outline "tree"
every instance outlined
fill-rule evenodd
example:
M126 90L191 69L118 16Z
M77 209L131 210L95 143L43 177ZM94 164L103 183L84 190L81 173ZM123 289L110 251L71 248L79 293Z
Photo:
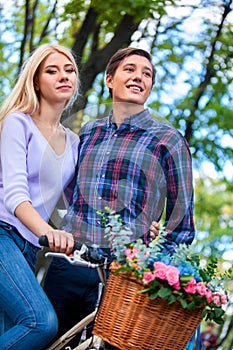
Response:
M8 0L0 4L0 71L0 103L9 92L14 83L21 66L32 50L42 43L49 42L60 43L72 49L75 54L80 71L82 94L74 105L70 113L75 118L75 125L79 128L84 116L89 113L91 117L101 114L102 110L98 105L103 104L105 109L110 101L107 89L104 85L104 73L108 60L117 49L130 45L144 48L152 53L154 65L157 69L157 80L148 105L155 115L170 123L184 134L189 142L194 159L194 168L198 170L203 161L211 162L222 179L214 181L201 179L196 180L196 215L197 227L203 241L197 240L197 248L204 242L221 254L220 245L227 245L232 234L232 214L231 195L232 191L233 127L233 80L232 13L232 0L198 0L194 1L178 0L110 0L106 2L99 0L67 0L63 6L63 0ZM97 113L92 115L90 106L97 105ZM65 120L71 115L64 115ZM226 165L230 170L226 173Z
M215 178L199 176L195 181L195 212L196 236L194 244L195 251L205 259L211 255L217 257L221 263L218 267L223 270L232 266L232 260L233 244L232 240L233 234L233 200L232 191L227 182ZM232 338L233 330L232 313L233 301L232 297L233 293L233 276L226 286L230 297L230 298L226 311L225 324L218 328L218 332L220 341L219 348L227 350L232 348Z
M232 68L233 64L232 43L232 0L204 1L195 0L192 5L186 5L186 1L162 0L136 0L112 0L105 3L101 0L92 0L91 2L76 0L67 1L63 9L59 0L51 2L44 0L25 0L23 4L19 1L13 1L20 6L21 12L13 6L11 20L7 19L3 4L3 24L7 25L6 29L12 38L11 42L2 39L3 53L0 57L4 65L4 70L7 74L1 83L3 94L7 93L16 76L16 62L19 68L33 48L44 42L59 42L71 48L76 55L80 71L82 94L74 105L71 114L84 109L94 101L109 102L107 91L103 84L103 74L110 56L119 48L130 45L145 47L152 53L158 76L155 88L150 100L150 107L174 126L180 129L187 139L191 147L196 167L204 160L211 161L219 171L223 172L225 165L231 164L233 153L231 145L233 133L233 111L231 107L233 98ZM19 56L12 62L12 57L16 49ZM82 113L78 113L77 118L81 124Z
M233 234L233 197L231 188L226 181L209 177L198 176L195 180L195 210L197 235L196 238L196 245L200 252L206 256L213 254L219 258L224 258L224 253L233 251L233 244L232 240Z

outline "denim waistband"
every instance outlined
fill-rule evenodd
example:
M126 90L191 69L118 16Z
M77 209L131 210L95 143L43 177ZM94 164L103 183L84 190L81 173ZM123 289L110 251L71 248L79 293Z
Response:
M0 221L0 227L4 228L4 229L9 231L14 230L18 230L15 228L16 227L12 225L1 220Z

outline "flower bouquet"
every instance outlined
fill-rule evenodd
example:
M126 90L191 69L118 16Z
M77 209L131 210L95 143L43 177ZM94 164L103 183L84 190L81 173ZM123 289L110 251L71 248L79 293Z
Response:
M100 214L106 226L106 233L110 241L115 260L111 267L111 273L107 285L106 292L98 313L94 333L121 349L147 349L184 349L203 318L214 321L219 324L223 323L224 306L227 302L227 294L224 288L224 282L230 275L231 270L220 275L217 268L217 261L214 257L202 268L199 256L190 252L189 248L185 245L178 246L174 254L163 253L163 246L167 233L162 229L159 233L157 238L146 246L141 239L130 244L131 231L124 226L118 214L110 213L107 220L104 214Z

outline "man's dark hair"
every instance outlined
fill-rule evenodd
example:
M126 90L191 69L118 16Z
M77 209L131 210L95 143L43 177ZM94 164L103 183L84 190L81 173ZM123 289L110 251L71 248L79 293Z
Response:
M106 70L106 74L112 75L113 77L117 69L120 64L125 58L130 56L133 55L138 55L147 58L150 63L151 63L152 69L152 87L154 84L156 71L152 63L152 58L150 54L146 51L142 49L130 47L129 47L118 50L112 57L111 57L107 66ZM109 89L111 96L111 89Z

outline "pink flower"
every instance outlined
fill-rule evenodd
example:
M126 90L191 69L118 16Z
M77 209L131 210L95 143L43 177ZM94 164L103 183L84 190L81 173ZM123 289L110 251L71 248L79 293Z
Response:
M203 283L199 282L198 282L196 286L196 290L199 295L204 296L206 295L207 291L206 287Z
M210 304L212 302L213 298L212 292L209 288L208 290L207 288L206 297L208 304Z
M180 283L179 282L175 284L173 284L174 289L179 290L181 289Z
M151 272L144 272L143 276L143 280L142 280L144 284L148 284L155 279L155 277L153 273Z
M196 290L196 283L197 285L195 278L192 278L184 288L185 291L190 294L195 294Z
M139 251L134 245L132 249L128 248L125 250L126 258L129 261L131 261L135 259L136 257L136 255Z
M223 305L227 304L228 299L227 301L227 295L225 294L221 294L221 302Z
M128 261L132 261L134 259L134 255L131 250L132 249L128 248L125 250L126 258Z
M166 280L166 275L167 265L163 264L165 263L159 262L155 262L154 265L154 274L155 278L160 278L158 279Z
M167 265L162 262L158 261L154 262L154 269L161 269L159 268L166 269L167 267Z
M166 273L166 278L170 286L171 285L177 285L179 282L179 270L174 266L167 266Z
M221 302L220 295L217 293L216 292L213 296L213 301L217 306L221 306Z
M133 249L132 250L136 257L136 254L140 251L135 247L137 246L133 246Z

